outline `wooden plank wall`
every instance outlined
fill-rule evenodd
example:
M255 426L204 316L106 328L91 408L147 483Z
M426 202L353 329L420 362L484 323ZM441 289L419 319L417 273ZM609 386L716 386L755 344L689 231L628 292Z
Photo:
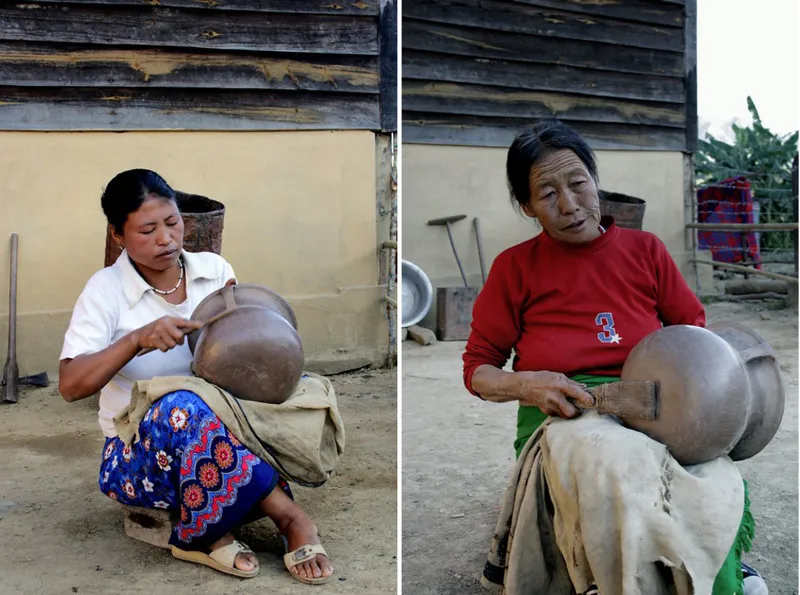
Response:
M403 73L403 142L508 147L517 131L539 118L559 118L581 131L595 148L693 150L697 131L695 63L695 0L404 0L402 21Z
M396 72L383 62L398 59L384 40L397 22L395 0L36 0L32 2L0 5L0 130L261 130L348 129L395 130L397 121L387 115L396 112L396 95Z

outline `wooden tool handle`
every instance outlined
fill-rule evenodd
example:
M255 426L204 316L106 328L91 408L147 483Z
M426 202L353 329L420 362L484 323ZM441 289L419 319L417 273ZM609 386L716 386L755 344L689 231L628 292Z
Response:
M18 248L18 235L14 232L11 236L11 249L9 303L9 325L8 348L8 360L15 360L16 356L16 331L17 297Z
M654 420L658 418L659 410L659 388L658 383L650 381L619 381L585 389L596 399L594 405L588 406L569 400L579 408L597 410L598 412L612 414L622 418L631 418L647 420Z

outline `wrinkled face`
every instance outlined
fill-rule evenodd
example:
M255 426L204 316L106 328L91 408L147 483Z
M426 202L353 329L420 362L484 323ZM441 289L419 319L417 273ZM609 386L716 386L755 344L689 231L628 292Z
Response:
M531 196L527 205L521 206L525 214L538 220L546 233L555 239L569 243L583 243L591 241L600 235L599 226L600 218L599 201L596 183L580 158L572 150L564 149L545 154L531 169L529 183Z
M149 195L138 210L129 214L124 226L122 235L114 234L115 239L126 249L131 259L138 264L151 269L161 271L169 269L177 263L183 244L184 224L175 202L155 195Z

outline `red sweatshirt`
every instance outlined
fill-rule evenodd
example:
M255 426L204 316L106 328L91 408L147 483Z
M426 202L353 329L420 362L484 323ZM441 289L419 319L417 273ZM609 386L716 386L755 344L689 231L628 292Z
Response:
M472 329L463 358L465 387L472 392L471 383L474 370L483 363L503 368L514 349L513 370L518 371L554 371L571 376L578 373L618 376L630 351L643 337L663 326L681 324L706 326L703 306L685 282L663 243L652 233L618 228L611 218L602 218L606 233L588 243L577 245L563 244L544 233L504 251L494 261L485 285L474 305Z

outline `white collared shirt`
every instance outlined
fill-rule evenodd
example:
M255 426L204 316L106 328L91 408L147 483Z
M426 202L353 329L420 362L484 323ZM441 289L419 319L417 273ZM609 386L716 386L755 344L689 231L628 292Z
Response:
M70 359L82 355L99 352L129 333L166 315L189 319L197 305L208 295L224 286L226 282L235 277L233 269L222 257L210 252L196 253L183 252L187 298L183 303L173 306L156 293L134 268L125 250L114 264L95 273L87 283L74 308L69 328L66 333L60 359ZM191 368L192 357L187 341L165 353L157 351L133 359L101 390L99 402L99 423L106 437L117 436L112 419L129 403L133 381L169 375L192 375Z

